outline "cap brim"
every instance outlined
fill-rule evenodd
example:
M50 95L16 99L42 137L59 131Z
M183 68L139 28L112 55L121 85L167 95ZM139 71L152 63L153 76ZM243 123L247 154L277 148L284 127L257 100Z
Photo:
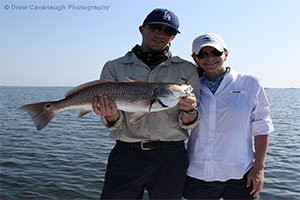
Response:
M149 23L145 23L142 25L149 24L160 24L168 26L176 30L178 34L179 33L180 34L179 30L175 27L170 25L170 24L163 22L147 22Z
M218 44L214 43L206 43L208 44L204 44L196 48L194 52L193 53L197 55L203 47L209 46L214 48L221 52L225 51L224 50L224 48Z

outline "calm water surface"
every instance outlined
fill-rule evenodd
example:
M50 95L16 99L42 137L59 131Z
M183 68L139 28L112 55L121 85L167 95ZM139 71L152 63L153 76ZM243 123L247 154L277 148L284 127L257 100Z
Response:
M38 132L26 112L17 109L21 106L28 103L49 100L57 100L63 98L64 93L70 88L64 87L0 87L0 112L1 156L0 167L1 183L0 187L1 199L99 199L100 194L103 184L105 171L108 155L114 144L105 128L100 124L99 117L94 114L90 114L82 118L77 118L76 110L66 111L58 114L44 130ZM300 89L265 89L270 101L275 132L270 135L270 143L267 157L265 173L265 185L260 199L284 199L293 200L300 199L300 151L299 147L300 131Z

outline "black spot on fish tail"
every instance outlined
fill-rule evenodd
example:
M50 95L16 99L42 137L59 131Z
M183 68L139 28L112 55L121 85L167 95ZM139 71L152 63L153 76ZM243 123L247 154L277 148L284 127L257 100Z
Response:
M37 130L41 130L42 129L54 118L57 113L57 111L53 109L52 108L51 102L40 102L38 103L28 104L21 107L20 109L25 111L30 115L36 126Z

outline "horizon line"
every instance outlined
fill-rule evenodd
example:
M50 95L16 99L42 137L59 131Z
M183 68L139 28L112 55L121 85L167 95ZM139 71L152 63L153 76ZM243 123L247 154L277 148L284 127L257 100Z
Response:
M41 86L34 85L36 86L30 85L0 85L0 87L75 87L79 85L72 86L70 85L71 86L65 85L66 86L61 85L63 86L55 85L39 85ZM300 89L300 87L264 87L264 89Z

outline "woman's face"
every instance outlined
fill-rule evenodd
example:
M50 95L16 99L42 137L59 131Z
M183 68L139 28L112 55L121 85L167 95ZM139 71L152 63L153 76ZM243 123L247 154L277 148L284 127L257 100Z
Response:
M225 68L224 63L227 58L228 52L226 51L225 50L221 56L214 55L213 53L216 49L212 47L208 46L201 48L200 52L205 54L207 55L202 58L199 58L195 55L193 55L193 58L198 65L206 72L207 76L213 80L219 77L226 71L226 66Z

